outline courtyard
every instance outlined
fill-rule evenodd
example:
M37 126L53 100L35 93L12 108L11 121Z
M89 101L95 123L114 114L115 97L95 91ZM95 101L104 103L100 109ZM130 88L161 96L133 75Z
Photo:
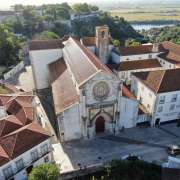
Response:
M164 125L159 128L155 127L151 128L143 128L135 127L137 128L126 129L122 132L120 132L115 136L110 135L106 134L101 135L91 140L82 140L74 141L62 144L58 143L53 145L54 151L54 155L56 163L60 165L61 173L63 173L71 171L82 168L86 168L100 165L109 161L113 159L120 159L128 155L135 155L140 157L141 159L149 162L153 162L157 164L161 164L167 161L168 155L166 150L169 145L176 144L180 144L180 128L176 127L176 123L172 123Z

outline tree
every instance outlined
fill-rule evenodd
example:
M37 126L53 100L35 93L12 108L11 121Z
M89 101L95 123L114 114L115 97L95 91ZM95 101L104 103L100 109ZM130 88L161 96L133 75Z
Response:
M35 39L40 39L44 40L51 39L58 39L59 37L56 33L49 31L44 31L39 34L36 34L35 37Z
M130 38L126 40L125 45L126 47L133 46L137 46L141 45L141 43L135 39Z
M99 7L97 6L89 5L89 9L92 11L98 11L99 9Z
M21 46L20 45L20 40L16 37L14 35L10 30L10 29L3 24L1 24L0 27L0 63L1 65L5 65L7 67L11 65L12 65L16 64L19 60L19 58L18 53Z
M73 5L73 10L76 11L74 12L78 14L85 13L89 13L90 11L89 7L87 3L77 3Z
M116 39L114 41L113 39L113 44L115 47L119 47L120 45L120 41Z
M59 170L57 166L53 164L46 163L41 165L40 165L34 168L33 169L31 173L30 172L29 180L58 180L59 176Z

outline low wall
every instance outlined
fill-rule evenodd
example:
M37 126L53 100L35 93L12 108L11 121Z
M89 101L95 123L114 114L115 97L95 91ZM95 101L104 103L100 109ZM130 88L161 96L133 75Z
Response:
M22 61L14 67L12 68L14 69L12 69L6 73L4 75L4 80L10 79L11 78L20 71L24 68L24 62Z

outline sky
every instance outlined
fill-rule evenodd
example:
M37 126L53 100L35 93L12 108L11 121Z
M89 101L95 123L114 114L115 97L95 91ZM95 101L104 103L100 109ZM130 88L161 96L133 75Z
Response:
M102 3L105 4L110 4L112 5L114 3L122 3L120 2L128 3L147 2L157 3L157 2L161 3L168 2L179 2L179 0L153 0L149 1L145 0L0 0L0 9L7 8L11 6L12 5L16 4L33 5L50 4L54 3L58 3L67 2L71 4L78 2L85 2L94 4L98 4L98 5Z
M12 5L17 4L32 5L36 5L47 4L67 2L70 3L83 2L88 0L0 0L0 9L10 7ZM87 1L90 2L94 0L92 0Z

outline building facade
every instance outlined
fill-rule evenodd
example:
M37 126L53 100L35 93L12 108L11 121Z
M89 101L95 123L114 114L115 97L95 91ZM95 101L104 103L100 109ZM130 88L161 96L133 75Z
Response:
M179 119L180 117L180 89L178 79L180 71L180 69L172 69L168 70L162 70L158 71L146 72L135 73L133 74L133 78L131 86L131 90L135 95L140 102L142 104L143 104L151 115L151 125L158 125L162 123L170 121Z

